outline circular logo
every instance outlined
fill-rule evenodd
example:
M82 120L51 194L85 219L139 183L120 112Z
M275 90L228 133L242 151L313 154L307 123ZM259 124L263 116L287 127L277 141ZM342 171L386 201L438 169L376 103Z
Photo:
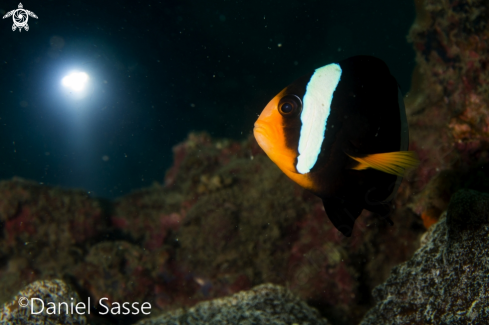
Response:
M25 26L27 22L28 18L28 16L25 10L19 9L18 9L13 16L14 23L18 26Z
M28 306L28 299L25 297L20 297L18 300L18 302L19 306L24 308Z

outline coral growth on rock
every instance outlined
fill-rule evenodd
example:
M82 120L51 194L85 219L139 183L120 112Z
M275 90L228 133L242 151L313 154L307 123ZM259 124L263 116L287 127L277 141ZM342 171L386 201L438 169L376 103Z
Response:
M7 220L0 243L6 241L20 243L2 252L2 258L9 261L9 267L2 271L2 278L11 280L0 282L4 301L29 281L54 277L68 277L95 302L102 297L108 297L110 301L147 301L152 303L154 313L192 306L200 301L227 296L263 283L287 285L293 293L320 309L328 318L340 323L357 322L372 304L370 290L385 279L393 266L407 259L418 246L418 238L423 229L418 217L404 208L399 209L404 215L390 228L385 221L366 213L358 220L352 239L346 239L330 224L320 200L293 183L266 157L252 138L242 143L214 139L205 134L191 134L187 141L175 147L175 164L168 173L165 183L137 191L114 202L103 202L89 198L82 192L55 189L16 179L0 183L0 197L11 197L0 211L0 220ZM93 228L83 236L71 234L70 225L76 224L82 229L88 229L84 222L90 222ZM50 192L59 195L53 202L73 202L69 206L44 203ZM21 227L36 224L32 234ZM30 250L26 243L43 243ZM57 237L67 238L65 242L48 240ZM18 274L28 274L22 280Z
M85 192L76 190L64 190L42 186L36 183L14 178L13 180L0 182L0 224L2 231L0 238L0 259L9 262L6 266L0 269L0 302L4 302L22 287L37 279L55 277L65 273L83 258L86 247L98 239L107 230L107 222L99 201L90 199Z
M337 232L326 217L321 201L289 180L264 154L253 139L240 144L235 142L214 140L204 134L192 134L187 141L175 148L176 165L168 172L165 187L156 186L127 196L116 203L117 224L124 234L141 242L146 249L151 251L156 238L170 249L169 263L175 267L174 276L184 273L188 281L186 286L188 301L180 300L179 304L192 305L194 301L222 297L266 282L287 285L293 292L324 311L327 316L348 323L359 319L370 304L369 290L386 278L392 266L408 258L417 247L417 239L422 230L417 216L408 213L391 228L385 222L366 213L359 221L351 241ZM168 293L159 299L158 305L163 309L176 306L175 293L166 289L167 284L161 284L161 290Z
M486 324L489 319L489 277L489 263L486 257L489 246L487 239L489 235L489 194L468 190L460 190L451 199L446 216L430 229L422 247L414 255L412 259L394 268L386 282L375 289L373 294L378 304L370 310L361 324L365 325L374 324Z
M488 162L489 136L489 99L487 95L489 88L489 13L486 1L480 0L469 1L431 0L416 0L417 18L410 31L409 38L415 47L417 66L413 76L412 87L406 98L406 106L410 125L411 147L418 152L422 162L416 173L414 193L423 188L435 175L444 170L455 171L462 171L467 168L475 168L480 164ZM430 189L434 189L438 186L428 187L420 201L414 201L413 205L416 210L423 215L428 225L436 221L448 203L451 194L449 182L458 180L452 177L443 180L439 177L436 182L443 182L447 188L439 195L428 193ZM441 176L449 176L450 172Z
M248 291L244 291L225 298L221 298L206 302L202 302L187 310L180 309L160 316L155 318L146 319L137 323L137 325L207 325L230 324L268 324L273 325L290 324L313 325L325 325L329 324L327 320L321 317L317 311L309 306L297 297L293 295L290 291L280 286L268 284L264 284L256 287Z

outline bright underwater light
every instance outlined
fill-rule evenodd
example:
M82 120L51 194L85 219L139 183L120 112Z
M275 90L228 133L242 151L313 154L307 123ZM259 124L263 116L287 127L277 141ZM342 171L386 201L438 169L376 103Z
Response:
M80 72L74 71L69 74L62 79L62 85L67 88L68 88L73 91L78 92L82 91L85 87L89 79L88 75L84 72Z

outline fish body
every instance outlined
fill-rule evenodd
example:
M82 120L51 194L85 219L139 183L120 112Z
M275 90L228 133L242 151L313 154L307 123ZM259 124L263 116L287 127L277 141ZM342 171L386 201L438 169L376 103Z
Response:
M417 165L417 160L413 152L407 151L409 138L403 98L397 82L383 61L372 56L356 56L317 69L311 73L300 78L284 89L269 102L255 123L254 135L258 143L273 162L290 178L322 199L327 215L337 229L347 236L351 236L355 220L364 209L387 216L390 210L390 204L396 193L405 170Z

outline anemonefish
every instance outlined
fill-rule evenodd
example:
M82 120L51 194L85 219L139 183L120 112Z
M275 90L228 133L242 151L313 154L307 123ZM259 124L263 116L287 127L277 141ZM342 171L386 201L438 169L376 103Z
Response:
M269 102L254 125L254 135L259 145L273 162L292 180L322 199L326 213L334 226L346 236L351 236L355 221L364 209L388 217L390 206L406 170L419 164L415 153L408 150L409 134L403 98L397 82L383 61L372 56L355 56L336 63L328 64L300 78L284 89Z

